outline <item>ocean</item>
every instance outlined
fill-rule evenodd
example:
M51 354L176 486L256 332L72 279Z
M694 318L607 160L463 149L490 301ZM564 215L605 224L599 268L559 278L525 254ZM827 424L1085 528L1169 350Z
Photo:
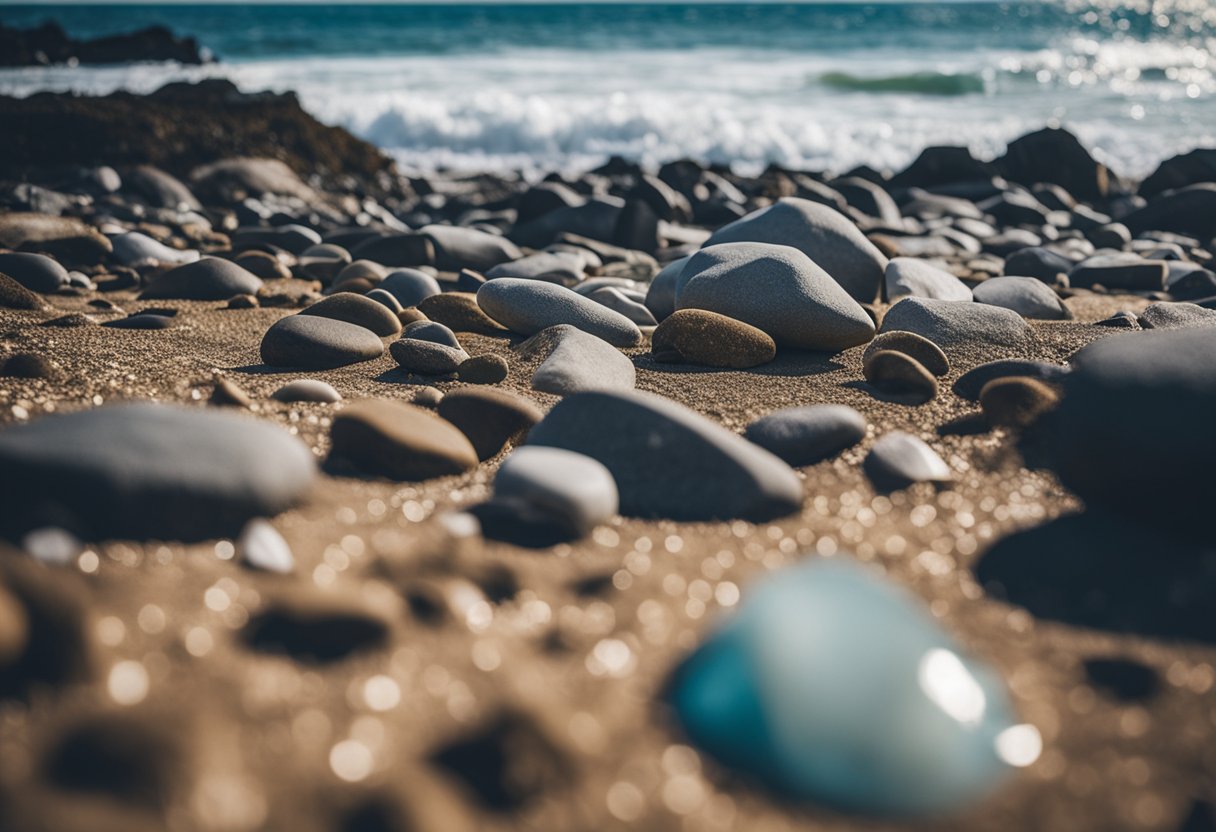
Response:
M147 92L171 80L224 76L245 90L295 90L307 110L326 122L342 125L393 154L407 170L584 170L615 154L654 164L681 157L734 164L746 172L771 164L840 171L861 163L898 170L931 144L968 144L978 155L996 155L1011 138L1050 123L1068 126L1121 175L1144 176L1164 157L1216 142L1216 5L1205 0L1031 2L606 4L258 5L0 6L0 22L22 27L53 19L78 38L122 31L157 23L196 37L221 60L214 66L145 65L0 69L0 93L23 96L41 90L105 93L118 89Z

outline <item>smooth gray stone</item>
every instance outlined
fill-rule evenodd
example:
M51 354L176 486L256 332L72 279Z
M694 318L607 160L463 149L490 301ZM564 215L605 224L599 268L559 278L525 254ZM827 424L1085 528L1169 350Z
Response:
M691 256L674 260L664 266L652 281L647 292L645 304L657 321L661 321L673 314L675 310L677 284L682 270L691 258Z
M929 339L944 349L968 344L1023 347L1031 337L1030 329L1022 317L1010 310L978 303L961 301L947 301L908 297L893 305L883 318L880 332L900 330L912 332Z
M499 467L494 480L494 499L521 506L530 514L551 517L557 524L583 534L589 533L595 526L609 521L616 515L619 507L619 497L615 481L610 471L598 461L587 456L558 448L527 445L513 451Z
M486 280L505 278L517 278L539 280L554 283L568 287L573 287L585 277L582 258L569 253L539 252L510 262L498 264L485 273Z
M1096 255L1083 260L1070 271L1069 278L1071 286L1088 288L1098 284L1110 290L1157 291L1164 289L1169 264L1163 260L1146 260L1135 254L1115 253Z
M917 482L945 482L953 479L952 471L936 452L920 439L909 434L897 431L885 434L872 447L863 464L864 470L876 487L882 490L898 489Z
M887 259L857 228L848 218L828 206L800 198L786 197L767 207L747 215L717 230L705 243L706 248L723 243L754 242L797 247L845 289L852 298L860 302L873 302L878 295Z
M406 337L392 343L389 348L392 357L405 371L437 375L444 375L455 373L458 367L469 358L468 354L462 349L431 341L410 337Z
M970 401L977 401L984 386L990 382L999 378L1014 377L1026 377L1052 384L1059 384L1069 372L1069 367L1043 362L1019 359L1004 359L982 364L963 374L954 384L952 389L960 397Z
M239 294L256 295L263 284L261 280L242 267L230 261L212 257L206 257L197 261L176 267L156 278L139 296L144 299L225 300Z
M636 324L619 314L564 287L540 281L515 278L500 278L486 283L477 291L477 303L487 315L510 330L525 335L531 335L549 327L561 324L573 325L618 347L637 346L642 340L642 335Z
M322 317L342 321L360 326L381 337L393 336L401 332L401 324L394 312L382 304L364 295L348 292L337 292L300 311L299 315Z
M613 277L594 277L583 281L576 286L572 287L574 291L585 296L589 295L599 289L607 287L618 289L627 294L631 291L640 294L644 297L649 284L627 278Z
M365 293L365 297L378 303L383 306L395 315L404 308L394 295L380 288L374 288Z
M1104 506L1125 517L1146 521L1171 534L1193 534L1211 541L1211 512L1216 503L1216 434L1212 427L1212 414L1216 412L1216 328L1204 327L1169 331L1133 332L1106 337L1082 349L1072 358L1072 371L1064 381L1062 401L1056 410L1045 416L1044 435L1049 443L1049 461L1060 477L1087 505Z
M843 554L829 559L811 557L747 586L740 609L721 623L675 673L667 695L688 738L710 756L792 798L886 819L935 816L966 807L997 787L1017 767L1030 765L1040 754L1043 740L1033 725L1019 724L1000 676L991 668L969 658L918 598Z
M680 520L741 519L764 520L789 514L800 508L802 497L802 483L790 467L778 458L689 409L657 395L635 392L580 392L562 399L530 433L526 444L564 448L593 457L609 468L618 486L622 514L644 517L663 517Z
M1062 275L1066 277L1075 264L1072 260L1052 250L1040 247L1028 247L1014 252L1005 258L1004 271L1005 275L1021 275L1033 277L1048 284L1055 284Z
M278 401L291 403L296 402L331 403L342 400L342 396L333 386L323 381L312 379L301 379L287 384L276 390L270 397Z
M110 406L68 414L48 416L0 432L0 499L3 534L12 537L35 528L56 525L89 540L112 538L194 540L235 535L249 518L276 514L300 503L315 478L314 456L304 444L274 424L217 410L139 403Z
M415 306L427 297L440 294L442 290L436 279L427 273L414 269L400 269L389 274L378 284L378 288L390 293L400 302L401 306L406 308Z
M443 271L458 271L464 267L484 273L498 264L519 259L524 255L515 243L503 237L470 228L441 225L429 225L421 228L421 233L431 240L435 250L435 266Z
M295 560L290 546L278 531L267 520L256 518L248 523L242 531L236 545L237 553L242 561L253 568L279 574L291 574L295 569Z
M874 322L857 303L831 277L800 250L789 246L747 242L723 244L704 248L692 257L681 273L676 286L676 309L704 309L750 324L767 333L781 346L834 352L868 342L874 335Z
M1040 320L1063 320L1072 318L1071 314L1054 290L1045 283L1033 277L1005 276L990 278L977 285L973 292L974 300L979 303L1010 309L1025 318Z
M263 361L269 366L291 368L316 369L329 369L378 358L384 353L383 343L377 335L364 327L335 319L317 316L292 315L281 319L272 325L264 335L260 350Z
M952 301L972 301L972 291L960 280L948 272L922 260L905 257L897 257L888 262L884 274L886 297L892 303L904 297L918 297Z
M126 171L122 179L122 191L129 193L133 192L144 199L148 205L176 210L201 210L202 206L187 186L182 182L168 173L150 165L142 165Z
M857 444L865 437L867 428L865 418L853 408L844 405L824 404L785 408L766 415L748 425L744 435L750 441L764 448L793 466L798 467L815 464Z
M433 321L416 321L406 325L402 332L402 338L410 338L428 341L457 349L463 349L456 334L446 325Z
M590 299L612 310L621 314L639 326L657 326L657 321L652 314L643 304L629 298L620 289L612 287L602 287L586 295Z
M168 316L153 314L136 314L123 318L119 318L105 322L103 326L110 328L121 329L148 330L159 330L171 328L176 325L176 318Z
M0 274L5 274L32 291L44 294L53 294L69 282L68 271L54 259L35 253L13 252L15 253L0 253Z
M563 395L592 390L633 390L636 378L636 371L632 361L607 342L570 325L558 325L542 331L520 347L521 352L549 351L533 375L531 386L535 390Z
M192 250L182 250L171 248L148 236L139 232L129 232L112 236L110 240L113 247L113 256L121 264L129 267L136 268L162 263L167 264L183 264L200 260L199 252Z
M1150 305L1140 314L1138 321L1144 329L1165 330L1216 326L1216 310L1208 309L1193 303L1181 302L1158 302Z

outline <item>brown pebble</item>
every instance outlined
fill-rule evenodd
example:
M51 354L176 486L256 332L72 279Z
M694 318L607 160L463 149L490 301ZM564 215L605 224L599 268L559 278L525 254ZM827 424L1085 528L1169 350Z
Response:
M878 334L866 348L862 356L863 364L874 354L881 351L892 351L902 353L912 358L932 374L939 377L948 374L950 370L949 360L941 348L927 338L911 332L896 330Z
M444 324L455 332L468 332L495 335L504 335L508 331L484 313L478 305L474 293L448 292L424 298L416 307L431 320Z
M222 406L234 406L244 408L251 408L253 403L251 397L237 384L226 378L220 378L215 383L210 399L210 404Z
M652 333L652 351L657 361L681 361L705 366L740 369L758 366L772 361L776 354L776 344L768 334L751 325L711 311L696 309L681 309L665 319Z
M92 318L82 313L72 313L55 318L43 322L39 325L46 327L71 328L94 326L97 322Z
M1059 394L1050 386L1032 378L1016 376L993 379L981 389L979 401L984 415L990 425L1014 428L1025 428L1037 421L1043 414L1053 409L1058 404Z
M408 307L396 312L397 316L403 327L411 323L429 320L425 314L416 307Z
M436 408L444 397L444 393L432 386L424 386L415 393L412 400L415 405L430 408Z
M0 273L0 308L19 310L44 310L50 308L48 304L34 292L7 275Z
M489 354L472 357L461 363L457 370L458 379L465 382L475 384L496 384L506 379L509 372L509 366L506 360L498 355Z
M290 269L280 260L270 253L253 250L247 250L233 261L262 280L287 279L292 276Z
M863 370L866 380L884 393L906 397L907 403L920 404L931 400L936 397L938 390L937 380L926 368L913 358L903 353L889 350L881 350L872 354L864 361Z
M348 406L334 418L331 430L331 458L349 463L362 472L404 481L416 481L462 473L477 466L478 456L472 444L456 426L419 407L391 400L364 400Z
M15 378L41 379L54 379L60 377L60 367L43 355L27 352L14 354L0 361L0 376Z
M247 294L242 294L231 297L227 304L227 309L244 309L257 308L261 305L258 299L255 295Z
M448 393L438 405L438 414L459 428L470 440L480 459L484 461L496 455L512 440L528 430L543 418L543 412L531 402L517 395L502 390L485 388L465 388Z
M4 668L14 663L25 652L29 631L29 622L23 606L15 596L4 585L0 583L0 668Z

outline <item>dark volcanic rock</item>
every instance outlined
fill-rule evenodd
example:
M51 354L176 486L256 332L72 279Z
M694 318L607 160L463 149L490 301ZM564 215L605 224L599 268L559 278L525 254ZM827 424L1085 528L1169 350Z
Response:
M275 425L221 413L147 404L131 404L47 417L0 431L0 465L6 473L0 480L0 504L5 506L0 532L11 537L39 527L56 525L93 539L113 538L191 540L235 534L251 517L276 514L298 503L312 483L315 465L307 447Z
M1142 182L1139 189L1140 195L1151 198L1165 191L1177 189L1202 182L1216 182L1216 148L1198 148L1188 153L1173 157L1162 162L1155 172Z
M1006 154L994 163L1003 175L1016 182L1028 185L1046 182L1061 185L1071 194L1083 200L1091 201L1105 197L1109 192L1112 176L1105 166L1095 160L1075 136L1067 130L1056 128L1045 129L1020 137L1009 144Z
M1146 206L1123 218L1122 221L1133 234L1138 235L1148 231L1168 231L1192 235L1205 239L1216 237L1216 183L1208 182L1190 186L1157 196Z
M76 61L82 64L106 64L140 62L174 62L190 65L198 65L209 61L209 56L192 37L177 37L164 26L150 26L136 31L83 40L71 39L57 23L49 22L33 29L22 30L0 25L0 66L24 66L58 64Z

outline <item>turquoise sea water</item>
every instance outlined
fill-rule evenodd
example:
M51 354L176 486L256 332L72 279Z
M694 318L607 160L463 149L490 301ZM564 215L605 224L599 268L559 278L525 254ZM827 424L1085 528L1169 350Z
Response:
M172 79L223 75L245 89L295 89L310 112L376 141L411 167L582 167L615 153L656 162L685 155L755 167L773 161L789 165L841 168L861 162L897 167L929 143L962 143L991 155L1017 134L1053 121L1069 125L1120 171L1143 175L1163 156L1216 140L1216 12L1209 2L1106 2L727 4L256 5L0 6L0 21L21 27L55 19L75 36L93 36L158 23L195 36L221 60L204 69L157 65L0 70L0 93L24 95L43 89L106 92L120 87L144 92Z

